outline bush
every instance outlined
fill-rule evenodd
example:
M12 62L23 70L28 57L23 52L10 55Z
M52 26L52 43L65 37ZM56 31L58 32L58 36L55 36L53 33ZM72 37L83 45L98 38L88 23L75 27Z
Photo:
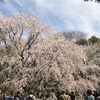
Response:
M81 39L76 42L76 43L80 45L87 45L88 43L89 42L85 39Z
M100 42L100 39L95 36L90 36L92 37L88 39L90 40L88 40L90 44L94 44Z

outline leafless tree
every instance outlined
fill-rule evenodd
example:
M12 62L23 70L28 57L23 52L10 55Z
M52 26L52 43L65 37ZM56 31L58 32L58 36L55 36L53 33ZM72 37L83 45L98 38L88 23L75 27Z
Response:
M0 3L5 3L5 1L4 0L0 0Z
M66 32L62 32L62 33L66 38L79 40L82 39L86 39L87 38L87 34L83 32L79 31L64 31Z

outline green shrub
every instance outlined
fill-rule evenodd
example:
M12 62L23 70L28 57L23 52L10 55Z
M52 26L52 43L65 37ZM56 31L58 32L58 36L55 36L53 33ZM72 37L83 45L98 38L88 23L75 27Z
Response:
M88 39L88 40L90 44L94 44L100 42L100 39L95 36L90 36L92 37Z
M87 45L88 43L89 42L85 39L81 39L76 42L76 43L80 45Z

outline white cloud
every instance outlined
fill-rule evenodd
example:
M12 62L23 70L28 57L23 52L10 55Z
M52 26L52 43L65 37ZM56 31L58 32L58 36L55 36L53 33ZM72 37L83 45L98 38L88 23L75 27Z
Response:
M17 12L22 10L23 11L27 11L31 13L36 13L39 17L43 18L46 23L50 25L52 25L58 30L56 31L62 30L66 30L64 29L71 30L78 30L86 32L90 35L88 36L95 35L100 37L100 27L99 29L100 23L100 11L99 9L100 3L95 2L95 0L87 2L84 2L84 0L20 0L4 0L7 2L4 5L0 4L0 10L5 13L9 12L12 13Z
M100 11L99 9L100 3L98 3L94 1L84 2L84 0L35 0L35 1L38 6L39 7L44 8L45 12L49 10L50 11L57 16L62 20L63 20L63 22L65 26L66 29L71 30L79 30L84 31L88 33L89 33L89 37L91 35L96 35L100 37L100 35L98 27L96 29L96 26L100 25ZM99 23L96 23L97 22Z

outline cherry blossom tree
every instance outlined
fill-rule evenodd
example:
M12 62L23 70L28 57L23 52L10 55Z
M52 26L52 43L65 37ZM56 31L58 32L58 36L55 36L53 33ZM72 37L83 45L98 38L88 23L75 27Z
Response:
M2 72L0 76L4 76L5 82L4 79L2 85L8 84L12 84L15 89L23 89L27 91L32 89L32 90L36 91L37 90L44 90L44 91L49 88L57 89L62 88L72 89L84 87L86 85L86 88L90 84L92 84L92 82L90 79L89 81L87 76L89 76L87 70L90 67L86 64L87 60L87 57L85 52L82 47L65 38L66 37L61 34L57 34L48 26L43 23L36 17L32 15L23 13L19 13L21 14L15 14L8 18L4 18L0 13L0 71ZM96 81L96 87L98 83L98 81L97 76L92 77L95 78L93 82ZM89 84L86 84L88 81ZM94 82L92 86L93 88ZM81 37L81 35L78 36Z
M8 19L6 19L6 18L2 20L1 18L0 23L1 21L0 30L0 36L2 41L1 42L1 43L3 47L4 48L5 48L7 54L3 55L2 59L0 60L2 61L3 58L9 55L10 51L13 52L10 50L14 50L15 55L16 56L17 56L17 58L16 58L15 56L15 58L15 62L14 59L12 56L13 60L9 62L13 62L14 60L14 64L16 61L16 59L19 58L17 59L21 62L21 66L26 66L31 64L27 63L30 61L31 62L34 60L32 59L31 58L31 49L34 44L37 43L40 37L39 37L42 32L42 34L46 33L50 33L48 32L50 31L48 26L47 26L41 22L40 22L38 18L34 16L22 13L22 14L13 15L13 16ZM8 57L7 58L8 60Z

